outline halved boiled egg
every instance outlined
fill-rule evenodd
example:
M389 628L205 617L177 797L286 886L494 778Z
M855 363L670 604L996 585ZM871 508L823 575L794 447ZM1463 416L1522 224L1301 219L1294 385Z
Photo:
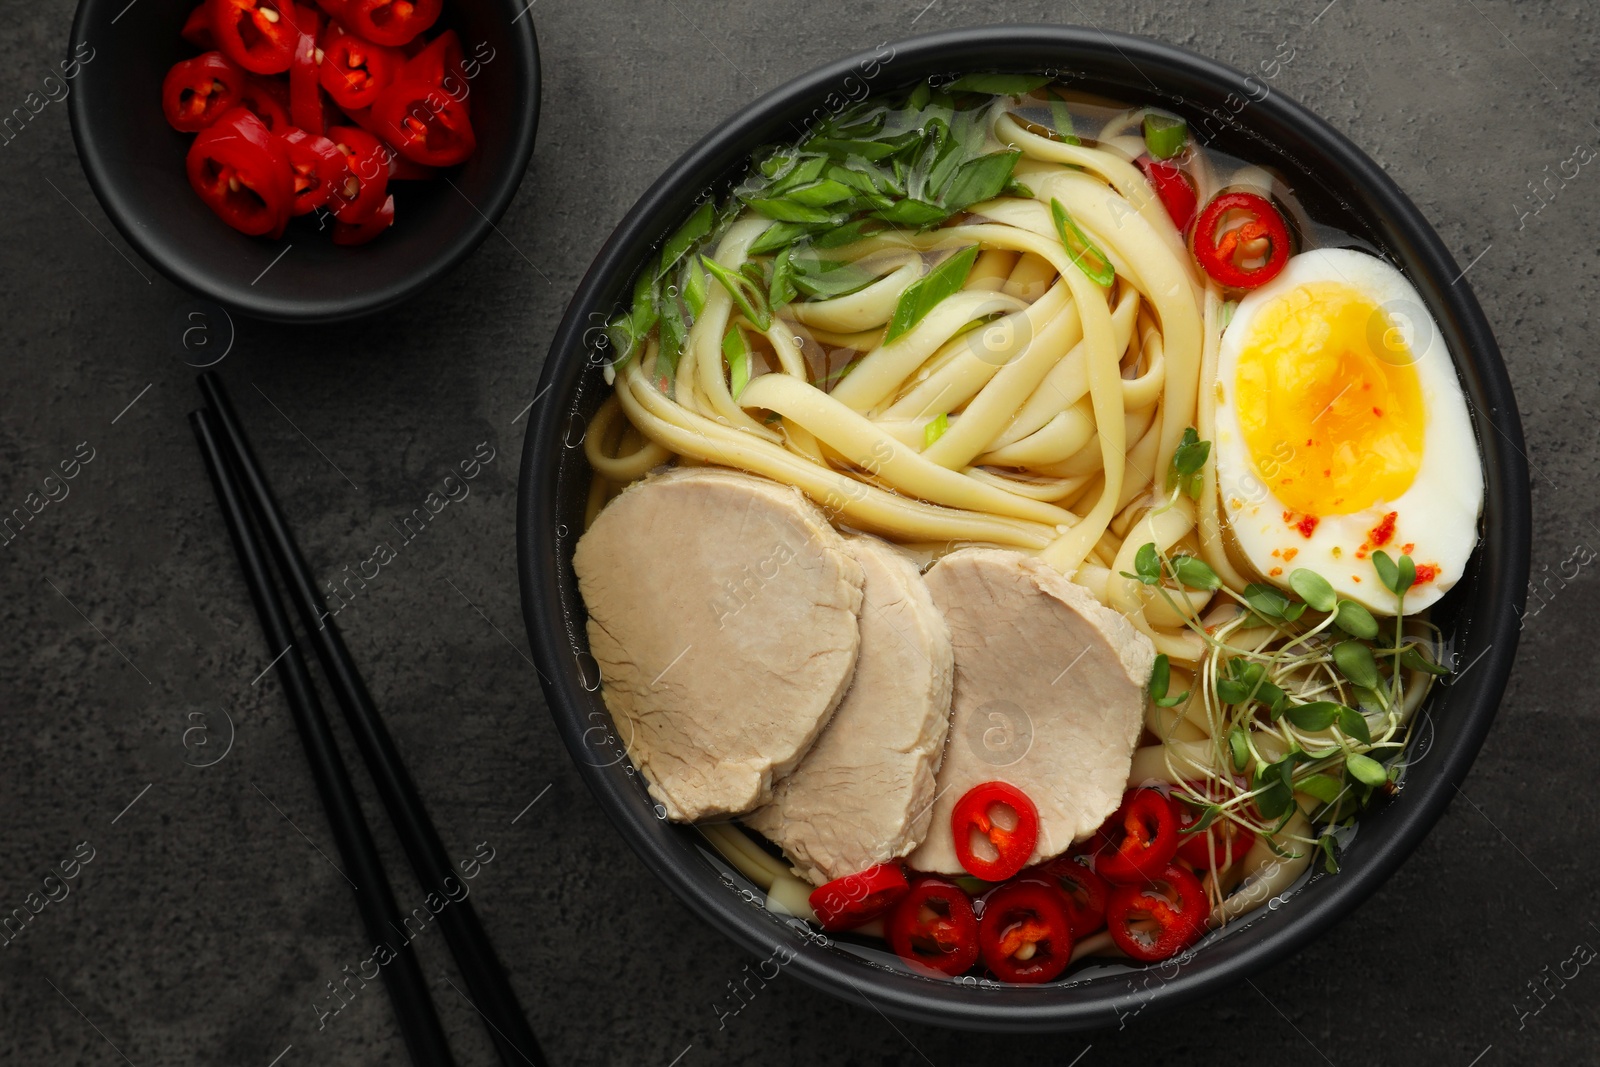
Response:
M1326 247L1295 255L1279 276L1242 299L1221 338L1215 392L1215 440L1220 500L1239 551L1266 580L1287 588L1289 575L1301 566L1319 573L1340 594L1376 612L1395 614L1396 598L1381 584L1371 557L1378 550L1413 558L1418 580L1403 602L1407 613L1429 606L1459 581L1476 540L1485 481L1462 390L1442 336L1414 288L1397 269L1369 253Z

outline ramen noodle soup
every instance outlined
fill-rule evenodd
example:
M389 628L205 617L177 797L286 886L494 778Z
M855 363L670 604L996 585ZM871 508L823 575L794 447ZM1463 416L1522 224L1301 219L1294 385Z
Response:
M608 395L584 441L594 475L576 565L607 705L661 811L698 826L723 857L768 893L768 907L887 945L921 974L1049 982L1086 957L1164 960L1292 885L1315 863L1330 872L1363 809L1397 788L1409 728L1444 658L1426 610L1464 576L1483 501L1483 472L1451 356L1416 290L1388 260L1308 216L1280 175L1209 148L1175 115L1074 93L1041 76L971 75L852 106L793 143L763 149L731 193L706 201L653 255L609 329Z

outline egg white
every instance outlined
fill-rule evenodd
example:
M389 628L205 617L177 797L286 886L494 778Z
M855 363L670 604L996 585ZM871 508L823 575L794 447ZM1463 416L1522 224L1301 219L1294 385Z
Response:
M1238 550L1263 578L1286 589L1294 569L1305 567L1325 577L1338 594L1383 615L1396 613L1396 597L1381 585L1371 558L1362 550L1369 533L1390 512L1396 513L1394 536L1383 549L1397 560L1408 543L1414 562L1438 567L1437 577L1408 591L1403 604L1408 614L1433 604L1461 578L1476 540L1484 489L1481 460L1454 365L1440 332L1418 293L1397 269L1372 255L1349 249L1324 248L1294 255L1278 277L1242 298L1222 337L1217 366L1215 441L1219 497ZM1283 520L1287 506L1277 498L1253 461L1241 431L1235 393L1239 360L1260 312L1305 283L1338 282L1356 289L1385 311L1408 336L1426 417L1421 463L1410 486L1398 497L1349 514L1321 516L1309 538Z

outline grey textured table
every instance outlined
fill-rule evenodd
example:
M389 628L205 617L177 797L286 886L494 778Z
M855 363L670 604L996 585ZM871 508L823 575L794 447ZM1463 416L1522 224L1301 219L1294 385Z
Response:
M1596 277L1597 10L1589 4L1497 0L1224 2L789 0L541 1L533 10L546 59L544 116L536 158L500 230L425 300L368 324L297 330L240 321L223 371L321 578L342 578L478 449L494 459L339 617L453 855L488 855L472 893L555 1064L1108 1063L1470 1064L1600 1063L1596 921L1596 707L1581 624L1596 586L1596 393L1590 300ZM1374 899L1297 957L1201 1005L1115 1032L1047 1039L962 1035L897 1023L779 978L733 1015L727 987L751 960L693 917L641 868L591 802L545 714L520 623L513 546L517 454L548 337L591 255L638 193L687 146L745 100L840 54L927 29L1000 21L1073 21L1166 38L1251 72L1278 58L1272 85L1318 110L1389 169L1451 246L1496 328L1518 391L1534 475L1536 585L1507 702L1463 793L1419 851ZM63 862L78 872L0 952L0 1061L9 1064L374 1064L403 1062L391 1008L375 983L334 1016L326 985L361 963L364 938L301 752L247 598L183 415L199 400L172 329L197 304L134 255L98 208L74 156L63 103L51 103L1 148L5 357L0 362L0 512L22 504L65 459L78 473L0 554L0 912L22 906ZM4 2L0 107L20 105L64 52L71 1ZM416 942L464 1065L493 1057L436 932ZM379 835L405 906L412 884L395 841Z

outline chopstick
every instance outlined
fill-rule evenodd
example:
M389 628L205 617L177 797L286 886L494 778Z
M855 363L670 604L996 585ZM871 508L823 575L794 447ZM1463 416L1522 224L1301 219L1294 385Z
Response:
M309 633L384 806L417 877L427 891L443 893L452 902L435 915L467 985L466 999L481 1014L500 1059L508 1067L546 1067L547 1063L501 963L468 898L450 894L447 879L461 884L418 792L335 623L323 607L314 581L219 377L208 371L198 380L257 521L265 535L305 630Z
M341 872L352 883L367 936L375 944L392 943L401 918L376 848L305 663L300 654L286 614L279 599L210 411L195 411L189 416L247 584L271 650L284 649L277 666L345 870ZM404 942L384 969L385 984L412 1062L422 1067L455 1063L413 950Z

